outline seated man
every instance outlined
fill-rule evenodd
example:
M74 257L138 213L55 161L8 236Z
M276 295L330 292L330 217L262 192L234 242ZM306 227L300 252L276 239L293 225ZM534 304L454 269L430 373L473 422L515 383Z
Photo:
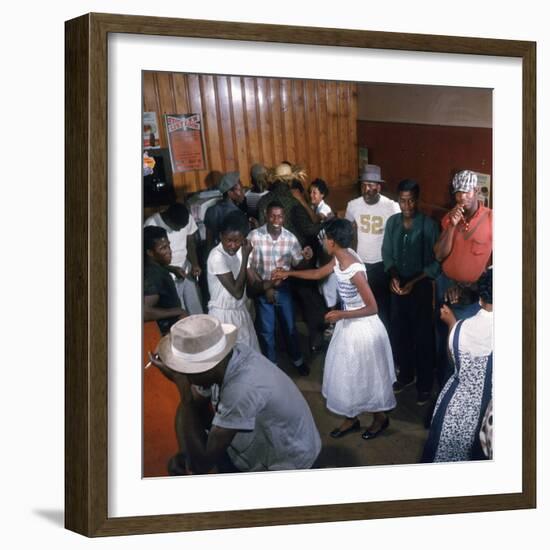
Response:
M257 296L256 307L259 323L258 337L263 351L270 361L277 363L275 342L276 316L278 316L288 345L288 352L295 366L302 375L309 375L309 370L303 360L296 328L293 302L289 283L285 281L271 281L271 273L279 268L286 269L304 267L304 262L312 258L313 253L310 247L302 249L296 237L289 231L284 228L285 216L283 205L274 200L267 207L267 223L249 234L248 239L253 248L248 271L249 286Z
M172 274L181 303L190 314L203 313L199 289L196 281L201 273L198 260L196 246L197 225L184 204L174 203L165 211L156 213L145 220L144 226L154 226L161 227L166 230L172 253L172 263L173 269Z
M166 231L162 228L153 226L144 227L144 321L156 320L161 333L165 334L176 321L188 315L182 307L169 269L172 255Z
M155 356L150 359L178 388L181 400L176 419L176 428L180 446L180 457L186 462L187 470L196 473L207 473L213 471L255 471L305 469L312 467L321 449L320 437L307 402L289 377L264 357L244 344L236 344L238 328L233 325L222 324L216 318L205 315L195 315L178 322L160 342ZM211 425L205 427L205 411L209 402L204 395L207 388L219 389ZM191 387L199 386L200 391L193 391Z

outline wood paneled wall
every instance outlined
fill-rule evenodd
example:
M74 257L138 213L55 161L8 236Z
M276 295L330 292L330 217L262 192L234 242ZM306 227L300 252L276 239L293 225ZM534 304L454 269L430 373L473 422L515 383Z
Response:
M143 78L143 111L155 111L159 122L161 146L167 147L163 115L167 113L202 113L203 117L207 170L174 174L174 184L179 198L187 193L207 188L207 177L210 172L240 171L242 183L248 185L250 168L256 162L272 167L284 160L303 165L311 179L318 177L326 180L330 187L348 186L357 180L357 90L355 84L323 81L204 75L158 72L145 72Z
M358 121L358 141L360 146L369 148L369 162L381 166L382 176L386 181L382 192L395 197L398 183L403 179L410 178L416 179L421 187L421 199L427 212L439 218L451 205L450 184L453 174L459 169L468 169L492 175L492 128L486 128L430 125L418 124ZM493 190L495 184L491 181Z

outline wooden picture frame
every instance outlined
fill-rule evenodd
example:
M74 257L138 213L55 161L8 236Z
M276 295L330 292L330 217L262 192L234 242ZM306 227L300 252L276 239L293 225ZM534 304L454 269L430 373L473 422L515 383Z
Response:
M66 280L65 455L65 520L67 528L87 536L100 536L322 522L531 508L536 506L536 336L536 262L536 100L536 46L533 42L270 25L101 14L89 14L66 22L66 135L65 185L66 189ZM108 283L107 124L107 38L109 33L117 33L350 47L389 50L465 54L519 58L522 63L523 120L522 153L523 274L522 455L522 491L517 493L277 508L131 517L108 517L108 427L107 394L108 317L107 300Z

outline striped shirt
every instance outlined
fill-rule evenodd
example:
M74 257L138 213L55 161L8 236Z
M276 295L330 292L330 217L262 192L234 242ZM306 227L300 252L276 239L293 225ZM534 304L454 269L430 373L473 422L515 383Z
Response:
M302 250L297 238L289 231L284 228L278 238L274 240L267 230L267 224L250 232L248 239L252 245L253 249L250 258L250 267L256 271L262 280L271 280L271 274L275 269L280 268L287 270L298 263L303 259Z

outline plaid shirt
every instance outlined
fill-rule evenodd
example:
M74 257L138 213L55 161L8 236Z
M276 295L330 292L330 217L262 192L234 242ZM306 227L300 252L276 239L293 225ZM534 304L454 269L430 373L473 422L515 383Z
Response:
M253 246L253 250L251 254L249 267L256 271L262 280L270 280L272 271L281 267L286 270L290 269L291 265L295 265L303 259L302 249L296 237L289 231L283 228L281 233L277 240L273 239L267 230L267 225L264 225L250 232L248 239Z

